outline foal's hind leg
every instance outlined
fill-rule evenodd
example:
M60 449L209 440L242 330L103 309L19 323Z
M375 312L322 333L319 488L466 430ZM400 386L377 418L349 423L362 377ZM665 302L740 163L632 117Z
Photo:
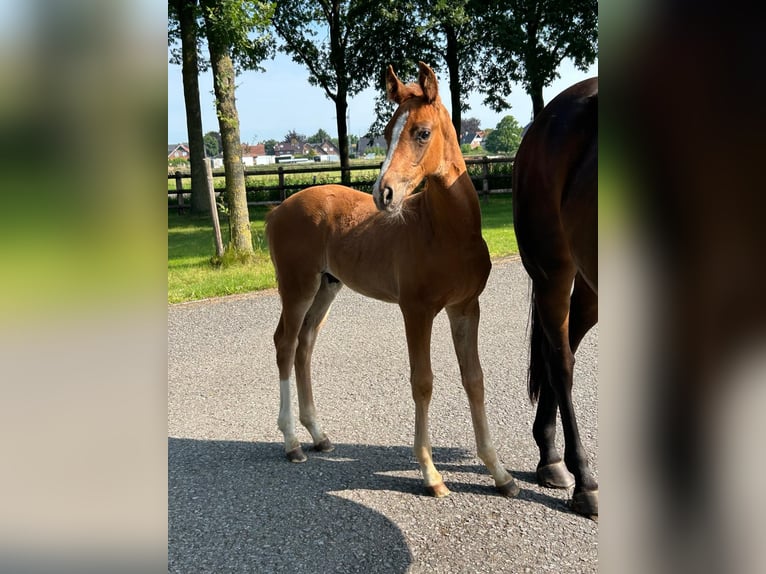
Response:
M316 338L335 297L342 286L342 282L327 274L323 274L320 287L311 306L305 316L301 330L298 337L298 344L295 361L295 370L297 386L299 407L299 418L302 425L307 428L312 437L315 451L328 452L333 450L333 446L321 428L317 419L313 398L311 376L311 359Z
M446 308L450 322L453 341L460 368L462 383L468 397L474 430L478 455L485 464L493 477L497 488L503 495L511 497L518 494L519 488L498 458L496 451L491 442L485 409L483 375L478 352L478 332L480 311L478 300L475 299L466 304Z
M278 425L284 436L285 449L288 459L292 462L302 462L306 460L295 432L295 420L292 412L291 399L291 376L298 343L298 337L306 315L313 302L320 287L320 275L288 281L280 279L280 294L282 301L282 312L274 337L280 381L280 406Z

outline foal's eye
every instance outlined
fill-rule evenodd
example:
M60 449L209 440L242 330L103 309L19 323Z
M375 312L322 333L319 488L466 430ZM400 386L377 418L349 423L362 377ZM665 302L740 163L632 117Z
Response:
M422 143L425 143L430 138L431 132L430 130L424 129L419 132L417 136L418 140Z

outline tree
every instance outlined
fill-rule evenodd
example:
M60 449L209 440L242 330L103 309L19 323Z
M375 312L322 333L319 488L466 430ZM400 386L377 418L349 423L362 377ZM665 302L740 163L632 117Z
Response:
M507 115L499 122L494 130L490 131L484 140L483 145L486 150L493 153L497 153L501 152L511 155L515 154L521 141L521 136L522 128L513 116Z
M273 44L270 37L266 32L273 10L272 4L255 0L201 0L205 28L213 73L216 108L220 131L226 180L226 200L228 205L231 233L230 242L227 248L238 260L248 260L254 252L247 203L238 116L235 95L235 61L238 68L260 69L260 62L273 53Z
M263 142L262 143L264 144L265 152L268 155L275 155L275 149L274 151L275 145L280 142L275 141L277 140L271 139L270 139Z
M430 44L424 52L435 60L443 58L448 74L452 122L458 135L462 134L462 112L468 109L464 103L468 95L476 89L476 81L479 49L484 37L484 29L486 25L483 21L484 5L488 4L479 0L420 0L420 11L426 26L423 36ZM438 66L435 61L431 64Z
M331 137L324 129L319 129L316 134L306 139L308 143L316 144L320 144L326 141L331 141Z
M222 150L221 141L221 137L219 133L215 131L210 131L205 134L203 139L204 141L206 155L209 157L213 157L217 155Z
M200 67L198 60L198 43L197 0L170 0L168 4L168 39L170 44L178 45L179 40L181 45L180 54L177 49L173 51L171 62L181 63L188 140L190 153L191 181L191 211L196 212L209 211L210 205L204 161L205 149L202 132L202 123L198 79Z
M297 132L296 130L292 129L284 137L283 142L289 144L296 145L305 143L307 140L306 136Z
M414 9L407 9L408 5L414 5L414 0L317 0L311 3L300 0L279 0L273 21L275 29L283 41L281 49L292 56L293 60L307 67L310 84L321 87L327 96L335 105L341 168L349 168L348 98L358 93L375 81L380 87L384 85L384 69L386 64L398 65L407 59L402 53L417 54L421 41L413 17ZM342 179L345 184L350 183L350 171L342 170ZM410 69L414 69L414 60L410 57Z
M511 106L503 98L511 92L512 83L521 83L532 100L534 117L544 108L543 89L559 77L558 69L563 59L571 59L577 69L585 71L596 59L598 52L598 0L510 0L503 3L488 3L485 15L487 37L480 67L481 89L487 96L485 102L498 112Z
M461 136L469 135L474 134L480 130L480 120L476 118L472 117L473 118L462 119L461 124L461 128L460 132Z

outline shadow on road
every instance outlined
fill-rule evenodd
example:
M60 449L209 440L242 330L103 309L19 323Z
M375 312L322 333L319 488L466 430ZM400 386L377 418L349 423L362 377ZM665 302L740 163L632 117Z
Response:
M307 452L310 460L304 464L291 464L284 457L281 443L218 441L170 438L168 445L168 566L170 572L405 572L413 560L405 537L396 524L375 510L338 495L340 491L381 490L400 492L419 497L425 495L411 447L341 444L331 453ZM434 448L434 457L439 468L447 472L487 474L485 467L469 462L473 455L461 449ZM512 472L523 487L518 500L566 511L564 501L529 489L524 482L530 473ZM485 480L484 484L447 480L452 492L496 496L494 488Z
M212 441L170 438L168 445L168 568L173 572L405 572L412 561L410 550L399 528L379 512L331 493L351 488L400 488L403 482L394 477L374 475L372 469L412 468L404 448L342 446L343 455L311 453L309 464L293 465L284 458L281 444L256 442ZM404 482L404 488L416 491L416 485Z

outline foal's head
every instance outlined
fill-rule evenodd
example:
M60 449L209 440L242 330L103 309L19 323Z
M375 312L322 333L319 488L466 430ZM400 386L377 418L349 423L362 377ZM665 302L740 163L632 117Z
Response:
M386 90L388 99L397 103L399 107L387 125L384 133L388 146L387 155L378 178L373 188L373 198L378 209L396 213L400 211L403 200L415 190L425 177L431 176L442 179L445 186L449 187L464 166L455 131L449 114L442 104L438 91L438 86L435 74L426 64L420 61L418 83L403 84L395 74L392 67L388 67L386 77Z

